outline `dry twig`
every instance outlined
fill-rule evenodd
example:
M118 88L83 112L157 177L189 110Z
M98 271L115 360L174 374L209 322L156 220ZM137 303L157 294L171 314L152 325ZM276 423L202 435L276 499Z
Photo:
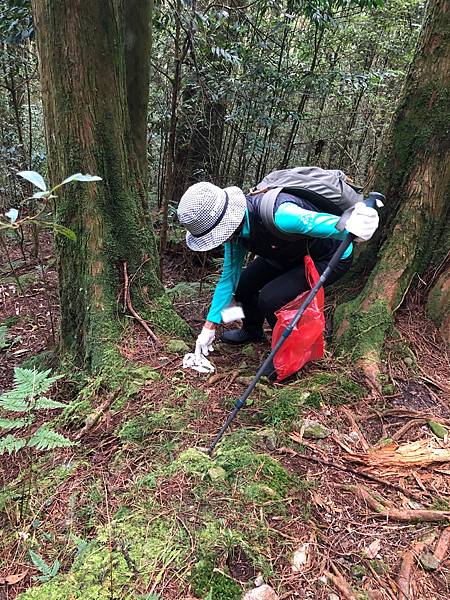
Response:
M401 566L398 575L397 580L398 590L399 588L398 600L412 600L411 587L411 582L412 570L415 560L423 551L425 547L433 541L435 535L431 535L426 539L413 543L410 549L407 550L404 554Z

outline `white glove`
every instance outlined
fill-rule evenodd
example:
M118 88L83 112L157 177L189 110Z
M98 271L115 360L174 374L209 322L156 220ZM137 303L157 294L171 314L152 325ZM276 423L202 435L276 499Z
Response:
M379 221L379 217L376 210L367 206L362 202L356 203L345 224L345 229L356 236L357 241L366 241L370 239L378 227Z
M213 351L212 343L215 337L215 329L209 329L204 326L202 330L197 338L195 351L195 355L199 360L201 356L208 356L209 352Z
M201 373L212 373L215 371L215 367L212 364L207 358L202 355L198 358L194 353L189 353L184 356L182 365L184 369L189 368Z

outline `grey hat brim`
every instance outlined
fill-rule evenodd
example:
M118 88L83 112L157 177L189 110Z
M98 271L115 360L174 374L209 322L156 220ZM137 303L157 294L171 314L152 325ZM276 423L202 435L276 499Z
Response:
M228 207L222 219L212 231L203 236L197 237L188 232L186 235L186 242L190 250L204 252L213 249L225 242L234 232L241 223L245 215L247 205L246 198L242 190L238 187L233 186L224 189L228 196Z

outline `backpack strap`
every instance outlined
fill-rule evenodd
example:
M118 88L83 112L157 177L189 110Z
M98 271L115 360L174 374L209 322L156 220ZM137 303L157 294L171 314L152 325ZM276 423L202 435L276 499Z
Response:
M260 215L263 223L270 233L276 237L281 239L290 241L299 239L299 236L295 234L290 234L283 232L275 226L274 211L276 199L283 188L273 188L264 193L260 202Z

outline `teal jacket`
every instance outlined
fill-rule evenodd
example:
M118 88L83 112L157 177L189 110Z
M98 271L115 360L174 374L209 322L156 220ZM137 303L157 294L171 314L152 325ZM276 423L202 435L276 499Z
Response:
M230 304L233 295L238 283L247 251L240 240L249 237L250 231L248 213L246 213L243 228L238 238L224 244L224 262L222 272L214 293L210 309L206 319L217 324L221 322L221 311ZM336 229L336 225L339 220L338 216L306 210L289 201L279 207L275 214L275 225L282 231L288 233L296 233L313 238L329 238L339 240L345 239L346 231L341 232ZM342 259L348 258L352 252L351 244L344 254Z

